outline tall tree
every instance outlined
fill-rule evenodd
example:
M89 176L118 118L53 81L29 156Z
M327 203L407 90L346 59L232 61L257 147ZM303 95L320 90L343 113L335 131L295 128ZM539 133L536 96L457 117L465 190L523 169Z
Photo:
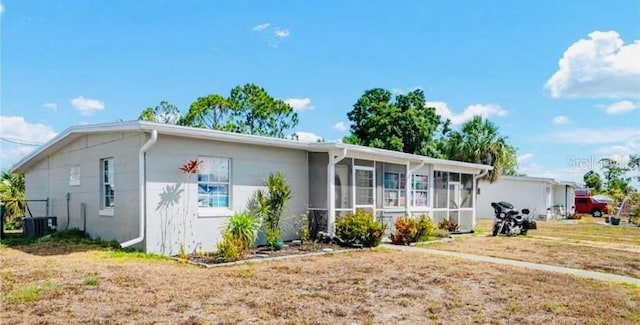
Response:
M246 84L232 89L229 98L214 94L198 98L191 106L186 115L179 120L178 124L188 126L206 128L240 133L260 135L282 138L289 136L286 132L298 125L298 116L291 106L283 101L270 96L265 89L254 84Z
M628 167L624 167L617 161L611 158L601 158L600 161L606 184L607 191L609 192L617 190L622 192L626 194L628 190L628 186L631 180L631 179L625 176L629 169Z
M634 155L630 155L629 158L628 167L629 169L637 172L638 174L636 177L639 182L640 182L640 154L636 154Z
M265 89L254 84L249 83L242 86L238 86L232 89L228 100L232 113L234 132L262 135L281 138L287 137L286 131L295 127L298 123L298 116L291 106L282 100L273 98L267 93Z
M138 119L140 120L159 123L170 124L176 124L180 116L180 111L176 106L171 104L166 101L161 101L158 105L153 108L149 107L145 108L141 113Z
M601 192L602 188L602 181L601 177L598 173L593 170L589 170L583 177L583 179L585 183L585 186L590 189L594 192L597 193Z
M394 99L390 91L378 87L364 92L347 115L351 123L351 134L343 139L349 143L415 154L436 155L436 142L433 137L435 132L442 123L434 108L425 107L424 91L418 89L406 94L397 95Z
M232 131L232 120L230 120L231 110L229 107L228 100L222 96L215 94L211 94L211 95L200 97L194 102L191 105L188 112L177 123L181 125L227 131Z
M0 203L4 206L6 226L11 227L21 220L19 218L24 217L25 203L25 183L24 176L21 174L11 173L7 170L0 172Z
M516 162L516 150L507 141L507 137L500 135L497 126L480 116L476 116L471 120L464 123L459 131L457 130L450 131L446 136L443 147L444 155L447 159L483 164L492 166L493 170L488 173L485 179L491 182L496 181L500 175L506 172L510 173L515 168Z

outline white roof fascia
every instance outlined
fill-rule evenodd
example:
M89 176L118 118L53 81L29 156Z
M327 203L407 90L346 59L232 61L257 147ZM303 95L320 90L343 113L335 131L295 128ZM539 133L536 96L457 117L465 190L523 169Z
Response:
M12 170L19 172L32 163L31 160L62 143L73 140L67 138L85 133L118 132L136 131L149 132L156 129L158 134L203 139L286 148L304 150L312 152L328 152L334 150L341 150L346 148L349 156L356 156L360 158L400 163L413 162L419 163L424 162L428 164L459 167L464 169L485 170L492 170L492 166L434 158L383 149L366 147L338 142L314 143L301 142L294 140L255 135L243 134L166 124L162 124L143 121L129 121L100 124L73 126L65 130L15 164Z

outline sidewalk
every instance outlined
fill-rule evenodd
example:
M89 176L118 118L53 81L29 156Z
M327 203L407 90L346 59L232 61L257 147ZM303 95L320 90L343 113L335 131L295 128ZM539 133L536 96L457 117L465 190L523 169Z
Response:
M636 285L640 285L640 279L636 278L612 274L578 269L542 264L519 261L486 256L462 253L407 246L403 246L383 244L382 247L389 249L405 251L460 258L474 261L490 263L505 265L543 271L560 273L572 275L580 277L606 281L618 282Z

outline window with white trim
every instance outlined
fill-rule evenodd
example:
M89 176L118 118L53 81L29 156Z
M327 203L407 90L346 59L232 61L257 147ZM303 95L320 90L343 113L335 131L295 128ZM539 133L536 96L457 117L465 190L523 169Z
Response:
M198 207L203 208L230 208L230 174L231 160L227 158L199 157L199 159L202 163L198 173Z
M114 165L113 158L106 159L101 159L101 170L102 180L101 184L102 202L102 208L113 208L115 205L114 174Z
M69 170L69 186L79 186L80 184L80 166L71 166Z
M428 188L429 190L428 175L421 175L415 174L417 175L412 175L412 196L413 206L418 207L425 207L429 205L429 197Z
M405 193L406 185L405 174L397 172L384 172L384 196L383 207L405 207Z

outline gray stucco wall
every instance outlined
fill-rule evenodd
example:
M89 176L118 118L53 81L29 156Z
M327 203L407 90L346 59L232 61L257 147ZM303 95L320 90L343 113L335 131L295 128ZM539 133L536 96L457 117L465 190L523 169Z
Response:
M68 219L70 228L83 229L84 225L81 214L81 203L86 204L86 230L91 236L121 242L136 237L138 232L138 151L141 145L146 139L142 133L109 133L82 136L55 153L43 159L25 173L26 194L28 199L50 199L50 215L57 216L59 227L66 228ZM104 158L114 158L115 206L113 216L99 216L101 202L100 161ZM73 165L80 167L80 184L75 186L69 185L70 169ZM32 203L29 208L35 216L41 216L46 214L43 203ZM70 193L69 209L69 220L67 217L66 193Z
M329 155L326 153L317 153L311 152L308 154L309 172L309 207L317 209L327 209L327 172Z
M201 248L207 251L215 250L216 246L229 215L234 211L249 210L255 191L263 187L264 182L270 172L282 172L292 190L292 196L280 224L284 228L283 239L289 240L297 237L294 225L301 214L306 212L308 203L307 151L191 139L159 135L157 144L148 151L146 160L147 188L147 212L146 251L171 255L179 253L180 244L183 242L188 253ZM205 210L197 208L197 176L188 177L178 169L185 161L200 157L231 158L231 210L222 210L204 215ZM259 242L265 242L262 235Z

